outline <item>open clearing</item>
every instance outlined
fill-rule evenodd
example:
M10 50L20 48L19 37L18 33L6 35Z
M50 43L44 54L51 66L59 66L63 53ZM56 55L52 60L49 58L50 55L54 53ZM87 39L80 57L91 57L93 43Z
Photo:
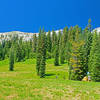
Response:
M9 64L8 60L1 61L0 64L0 100L100 100L100 83L92 82L86 82L74 81L68 80L68 68L67 64L55 67L53 64L53 59L49 60L47 60L46 73L46 77L41 79L36 75L35 64L36 63L35 59L30 59L23 62L17 63L16 62L14 70L15 69L12 73L8 70Z

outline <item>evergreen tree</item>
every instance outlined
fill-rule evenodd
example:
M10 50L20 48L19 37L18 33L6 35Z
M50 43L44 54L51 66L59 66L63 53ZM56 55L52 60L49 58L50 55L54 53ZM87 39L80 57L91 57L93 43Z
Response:
M5 58L6 52L5 48L6 50L5 46L5 42L2 42L0 45L0 60L4 60Z
M52 55L54 58L55 48L56 48L57 36L56 32L53 30L52 33Z
M98 38L100 38L97 34L96 31L93 36L93 40L90 53L89 61L89 65L87 66L89 66L89 70L91 77L92 80L95 81L100 82L100 39Z
M51 35L50 30L47 35L47 48L48 52L51 52L52 44L51 39Z
M61 40L62 34L60 30L59 29L58 38L59 48L61 45Z
M2 60L2 54L3 50L2 45L0 42L0 60Z
M22 49L20 44L17 44L16 47L16 54L15 52L16 56L16 61L19 62L22 60Z
M83 42L79 41L81 42L75 42L77 43L73 42L72 45L72 50L70 60L70 64L69 68L70 66L69 70L70 68L69 73L71 74L70 79L75 80L80 80L84 77L83 70L84 69L82 63L83 62L82 59L82 54L81 47L83 44Z
M68 27L65 27L63 30L62 41L62 46L63 44L65 48L66 46L66 45L68 37Z
M41 78L45 76L45 68L46 62L45 64L46 60L46 34L43 29L42 31L40 31L38 39L37 53L37 57L36 61L37 60L36 64L37 76L38 74Z
M67 55L66 47L67 49L67 45L68 39L67 41L68 37L68 27L66 27L63 29L63 33L61 38L60 47L61 48L60 51L60 60L61 64L63 64L65 60L65 59L68 60L66 59L67 57L66 53Z
M51 36L51 32L49 31L47 35L47 58L51 58L51 51L52 47Z
M84 52L86 59L85 67L86 65L85 69L87 73L89 68L88 69L88 65L89 57L91 48L92 40L91 26L90 22L89 20L88 27L85 28L85 33L84 34L86 35L85 39L86 37L85 42L86 40L85 44L85 48L84 46L85 52Z
M45 60L42 56L40 67L40 78L43 78L45 75Z
M33 36L33 52L36 53L37 43L37 37L35 33Z
M90 18L88 21L88 26L87 26L90 33L92 29L91 20Z
M65 54L64 50L65 52L64 48L65 49L63 45L61 46L60 55L60 63L63 64L64 64L65 57L64 52Z
M80 40L79 37L79 30L76 30L78 31L74 34L76 34L75 37L75 41L72 42L71 55L70 60L69 73L69 79L76 80L81 80L84 76L84 66L82 65L83 63L83 58L82 60L83 56L82 58L83 55L82 48L84 45L84 41Z
M42 60L41 55L41 27L39 33L39 34L37 42L37 53L36 64L36 68L37 74L39 77L40 73L40 68L41 58Z
M29 42L26 42L27 47L26 50L26 58L29 59L30 57L31 48Z
M54 65L57 66L59 65L59 43L57 41L55 52L55 58Z
M40 69L40 78L43 78L45 76L45 72L46 58L46 33L43 31L41 35L41 56Z
M10 50L9 61L9 70L12 71L14 70L14 51L13 46Z
M90 66L94 68L91 70L91 79L96 82L100 82L100 44L98 42L98 47L96 48L98 48L95 53L94 55L94 59L93 64L94 65Z
M73 31L73 27L70 27L68 31L68 36L67 41L66 52L68 64L70 67L70 61L71 53L72 41L74 41Z

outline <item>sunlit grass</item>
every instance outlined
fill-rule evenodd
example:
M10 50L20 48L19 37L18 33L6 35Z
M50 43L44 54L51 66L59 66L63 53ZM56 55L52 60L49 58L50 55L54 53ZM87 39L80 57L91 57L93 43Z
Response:
M69 65L65 64L58 66L54 66L53 61L54 61L53 59L49 60L47 60L46 71L46 77L42 79L37 76L36 73L35 65L36 61L35 59L29 59L24 62L16 63L15 66L14 71L12 72L9 71L9 62L8 60L2 61L0 61L0 100L99 100L100 98L100 83L90 82L86 82L74 81L68 80L68 66Z

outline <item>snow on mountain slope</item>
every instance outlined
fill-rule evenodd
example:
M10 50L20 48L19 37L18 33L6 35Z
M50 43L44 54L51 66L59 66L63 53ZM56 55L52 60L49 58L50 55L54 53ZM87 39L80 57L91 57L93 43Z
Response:
M14 36L18 36L18 38L23 37L23 40L27 41L33 38L33 35L36 34L38 36L39 33L28 33L17 31L14 31L10 32L0 33L0 42L3 40L8 40L12 37ZM54 31L56 32L57 35L59 32L59 30ZM62 28L61 31L60 29L61 33L63 32ZM48 32L45 33L48 34ZM51 33L52 35L52 32Z
M97 31L95 32L100 33L100 27L95 28L92 32L93 32Z
M33 38L33 35L36 34L38 36L39 33L29 33L17 31L14 31L10 32L0 33L0 41L5 40L7 40L11 38L11 36L16 36L17 34L18 38L23 37L23 40L27 41ZM92 32L92 33L95 32L96 29L97 33L100 33L100 27L95 28ZM56 34L60 33L59 32L59 30L55 30ZM60 29L61 33L63 33L63 29ZM45 33L48 34L48 32ZM52 35L52 30L51 33Z

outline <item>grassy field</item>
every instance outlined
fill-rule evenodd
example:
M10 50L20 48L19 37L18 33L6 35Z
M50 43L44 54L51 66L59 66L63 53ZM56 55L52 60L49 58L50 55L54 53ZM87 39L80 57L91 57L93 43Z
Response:
M67 64L55 67L53 64L53 59L51 60L47 60L46 73L46 77L42 79L40 78L36 75L35 64L35 59L30 59L26 61L18 63L15 64L15 71L11 72L8 69L9 66L7 65L9 64L8 60L2 61L0 63L0 100L100 100L100 83L91 82L87 82L73 81L68 80L68 68Z

